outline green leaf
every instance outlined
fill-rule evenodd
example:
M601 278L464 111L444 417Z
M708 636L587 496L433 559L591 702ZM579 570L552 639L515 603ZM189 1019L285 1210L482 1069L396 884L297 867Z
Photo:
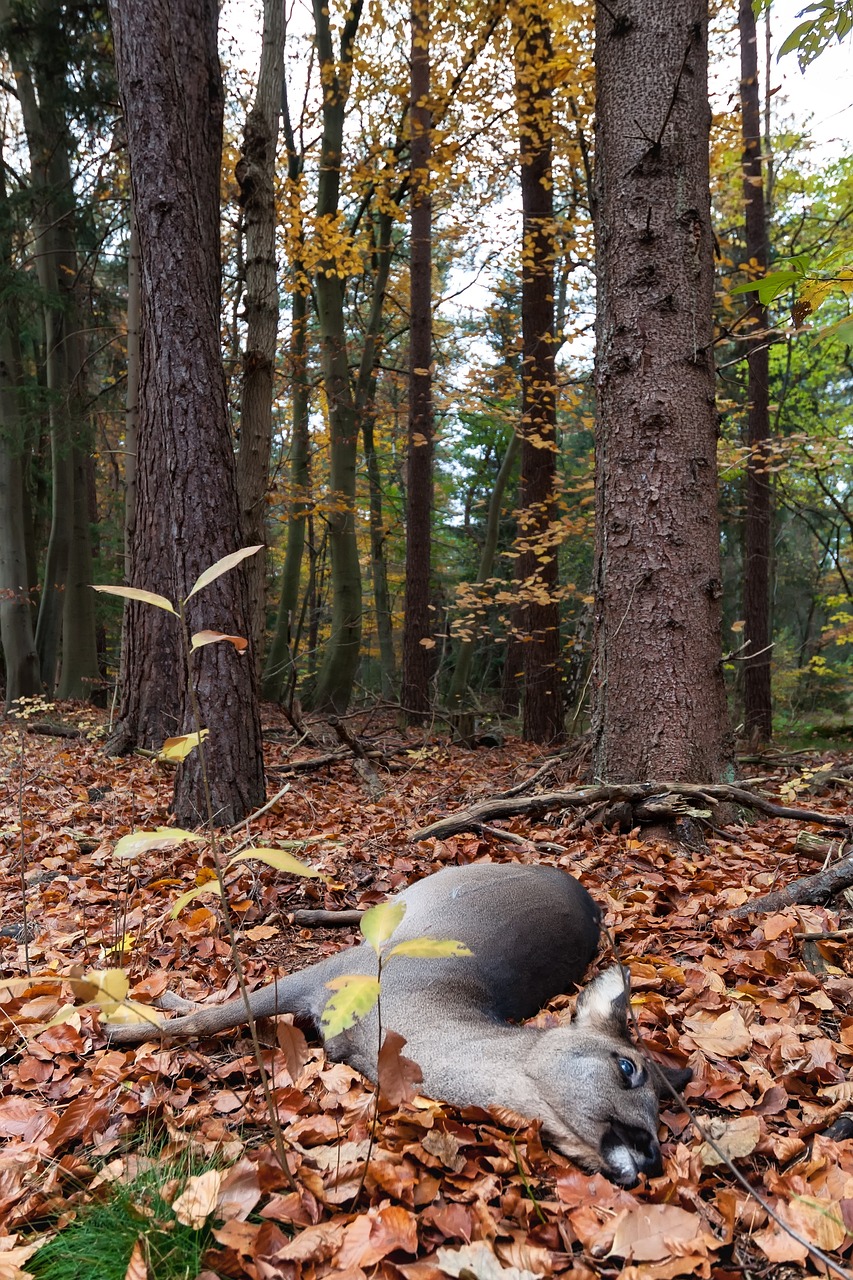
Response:
M278 870L289 874L328 881L329 877L303 862L284 850L264 847L248 849L236 855L228 862L228 868L243 860L258 860ZM302 847L305 842L293 842L295 847Z
M152 831L138 831L130 833L118 841L113 852L113 857L118 859L131 858L154 849L164 849L173 847L188 841L203 842L207 837L193 832L177 828L159 827Z
M829 338L834 338L849 345L853 345L853 316L847 316L821 329L816 336L819 342Z
M212 879L182 894L173 905L170 914L173 920L187 904L203 894L212 893L221 895L222 891L219 879Z
M814 19L800 24L794 28L784 41L778 52L777 61L787 54L799 48L802 40L812 29L815 24Z
M392 900L380 904L366 911L360 922L360 932L378 954L385 942L389 939L404 917L406 910L405 902Z
M365 975L344 975L326 984L328 988L335 991L326 1004L321 1017L321 1025L324 1036L331 1037L340 1034L369 1013L377 1003L380 993L380 983L376 977Z
M222 575L250 556L255 554L263 548L263 544L254 546L236 551L220 559L201 574L186 597L187 600Z
M458 940L422 937L399 943L387 953L387 957L398 955L427 958L438 958L454 956L469 956L473 954L467 946Z
M128 599L148 603L160 608L172 614L176 614L176 610L168 599L158 594L141 589L129 587L122 587L106 585L94 585L93 589L98 592L117 596Z

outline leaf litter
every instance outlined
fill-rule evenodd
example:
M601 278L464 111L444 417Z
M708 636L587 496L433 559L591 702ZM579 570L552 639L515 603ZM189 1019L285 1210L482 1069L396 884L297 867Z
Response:
M126 990L111 970L126 969L129 999L144 1007L170 989L193 1001L229 997L238 990L216 898L196 899L172 920L175 898L211 878L208 846L188 839L116 860L115 846L132 832L168 827L172 776L167 766L142 758L106 759L95 739L25 739L6 727L0 737L3 772L11 782L0 815L0 1001L3 1053L0 1075L0 1276L23 1276L49 1221L66 1222L104 1180L131 1175L144 1135L158 1135L158 1159L191 1150L214 1167L175 1186L170 1202L180 1222L212 1226L214 1244L204 1262L211 1275L430 1279L446 1275L509 1280L531 1276L732 1277L751 1271L778 1278L819 1273L821 1266L734 1179L718 1153L723 1151L783 1221L849 1269L853 1239L853 1143L822 1135L853 1103L853 978L849 974L846 900L735 920L726 911L814 869L796 850L793 823L758 818L709 837L706 849L678 850L575 822L571 835L550 823L513 819L505 825L525 846L476 833L413 844L411 832L438 817L515 785L542 764L535 751L518 743L473 752L412 739L410 754L395 754L382 796L371 794L346 760L303 773L251 827L252 842L269 850L304 840L303 856L325 879L295 880L264 864L241 859L228 874L249 985L305 965L357 940L353 929L299 929L287 917L302 907L369 908L405 884L448 863L537 859L536 841L550 846L544 857L579 876L604 908L620 961L630 966L636 1019L648 1048L661 1060L690 1064L695 1077L684 1091L706 1134L697 1134L678 1105L662 1102L664 1174L629 1191L583 1173L542 1143L536 1125L509 1127L480 1111L460 1112L416 1095L417 1071L394 1040L388 1044L374 1137L374 1089L347 1065L332 1063L285 1018L265 1039L265 1062L287 1145L292 1186L276 1162L257 1064L244 1035L234 1032L195 1046L151 1042L128 1051L108 1047L94 1006L79 1003L83 974L104 973L92 998L108 1009ZM274 721L266 750L271 792L294 759L311 760L284 723ZM8 926L22 921L20 845L23 834L30 942ZM794 771L781 762L764 787L775 797L791 787ZM566 1016L573 1000L565 996L538 1017L544 1025ZM375 745L400 747L399 735L370 727ZM843 812L847 796L831 792L818 803ZM23 766L23 833L15 795ZM797 770L820 767L818 755L797 758ZM226 851L241 852L245 825ZM804 943L806 933L835 935Z

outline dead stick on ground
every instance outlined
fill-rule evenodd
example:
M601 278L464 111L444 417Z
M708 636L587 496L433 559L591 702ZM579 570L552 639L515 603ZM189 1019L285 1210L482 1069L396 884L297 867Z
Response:
M691 798L706 802L727 801L755 809L769 816L811 822L846 831L853 829L853 815L842 815L782 806L740 787L721 784L650 783L611 785L604 784L570 791L545 792L534 796L487 800L437 821L414 833L413 840L442 839L467 831L475 830L494 820L520 815L536 817L562 809L574 809L603 802L613 803L621 801L633 804L653 797L670 795Z
M824 871L795 881L780 889L746 903L725 913L734 918L746 917L754 913L763 913L782 910L791 905L823 905L829 897L853 884L853 858L846 858Z

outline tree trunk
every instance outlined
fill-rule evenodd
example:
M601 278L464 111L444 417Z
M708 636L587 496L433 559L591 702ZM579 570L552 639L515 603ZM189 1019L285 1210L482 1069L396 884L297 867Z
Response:
M558 547L555 537L556 423L556 387L554 317L555 234L551 159L552 151L551 35L548 21L536 0L520 5L514 16L516 44L516 88L520 138L521 185L523 218L522 274L522 365L521 484L519 522L520 552L518 562L524 643L523 737L527 741L545 744L559 742L564 732L560 657Z
M87 474L88 456L78 447L74 447L71 457L73 504L62 618L62 648L61 671L57 694L60 699L90 700L100 678L97 649L95 617L95 597L92 587L92 550L90 530L90 513Z
M85 396L83 381L84 352L76 296L78 272L74 193L69 156L69 134L63 99L66 67L57 64L52 42L61 41L62 10L58 0L44 0L37 6L31 65L13 46L11 58L28 146L36 207L34 257L43 300L46 372L51 448L51 523L35 638L43 682L51 694L56 683L64 625L82 628L63 638L73 656L73 671L64 685L78 696L86 696L77 674L96 679L98 670L94 627L84 608L65 607L72 541L77 543L72 593L79 598L91 585L91 548L86 552L88 525L75 524L75 451L80 448ZM11 15L9 0L1 0L0 22L9 23Z
M630 16L597 6L595 54L597 75L596 218L597 263L596 614L594 685L595 774L611 783L656 778L701 781L720 779L731 757L721 662L721 613L712 314L713 252L710 218L708 142L710 117L707 88L708 0L634 0Z
M20 409L20 352L17 339L19 324L16 309L4 170L0 175L0 632L6 676L5 705L7 710L17 699L36 696L41 692L40 670L35 643L28 571L24 500L24 467L25 446Z
M410 299L410 361L407 478L406 570L401 701L406 718L413 723L424 721L430 710L430 683L434 672L435 624L430 615L431 533L434 437L432 394L432 212L430 167L432 116L430 100L430 0L411 0L410 117L411 122Z
M743 664L744 721L747 738L766 744L772 735L770 593L770 573L772 538L771 490L767 451L770 437L769 392L769 342L767 310L755 293L743 324L747 335L748 398L745 540L743 594L744 640L750 642ZM741 61L741 90L746 259L763 273L768 267L768 243L762 172L760 108L756 25L751 0L739 0L739 24Z
M246 256L246 288L245 295L246 347L244 352L237 478L242 538L245 546L266 543L266 504L272 437L272 404L279 308L275 246L276 214L274 185L282 88L284 35L284 0L265 0L263 8L263 35L258 83L254 105L247 116L241 157L235 168L244 216ZM264 549L246 562L250 617L250 656L259 675L266 622L265 582L266 554Z
M344 313L344 281L333 262L322 263L314 284L321 343L321 359L330 430L330 485L328 525L332 592L331 633L325 646L311 702L315 710L342 713L348 708L360 654L362 621L362 588L355 519L357 450L358 429L349 370ZM339 213L340 170L345 116L352 65L353 44L361 14L362 0L357 0L348 13L341 36L340 58L334 57L328 7L323 0L314 0L315 34L323 84L323 128L317 208L318 221L331 228Z
M382 481L375 443L377 373L381 350L380 333L391 263L391 241L394 222L389 213L380 213L376 219L373 289L370 313L366 327L356 393L356 414L362 425L362 439L368 478L370 545L370 565L380 657L382 695L389 700L395 696L396 668L393 640L392 617L385 550L386 531L384 527Z
M201 570L238 547L239 513L220 346L219 192L223 99L217 47L217 0L151 0L143 7L130 0L111 0L119 86L126 126L142 280L142 334L139 412L137 519L131 551L131 583L176 599L185 597ZM214 821L231 826L264 800L260 727L254 669L230 644L211 644L198 651L188 674L172 617L156 608L131 604L127 674L122 703L122 724L129 739L150 747L152 726L175 707L178 733L194 731L187 686L192 679L200 705L202 724L211 731L205 749L210 775ZM245 635L248 622L246 580L239 566L188 602L189 627ZM206 815L197 750L177 772L174 811L181 826L197 822Z
M520 440L518 434L512 433L489 501L486 524L485 538L479 562L476 582L481 584L491 577L497 550L503 497L519 454ZM466 692L476 643L474 639L465 639L460 643L448 694L448 705L455 710L462 709Z
M263 696L270 701L281 702L288 698L295 680L292 638L300 591L301 570L305 543L307 514L311 505L310 444L309 416L310 412L310 392L307 373L307 295L296 285L292 297L292 309L289 380L291 398L292 424L290 471L290 496L285 554L276 622L263 676Z

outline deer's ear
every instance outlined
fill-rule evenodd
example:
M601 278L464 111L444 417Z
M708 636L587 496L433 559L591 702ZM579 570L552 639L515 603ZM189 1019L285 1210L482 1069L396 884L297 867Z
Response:
M614 965L602 973L579 994L573 1023L577 1028L618 1036L626 1036L627 1030L628 972L618 965Z

